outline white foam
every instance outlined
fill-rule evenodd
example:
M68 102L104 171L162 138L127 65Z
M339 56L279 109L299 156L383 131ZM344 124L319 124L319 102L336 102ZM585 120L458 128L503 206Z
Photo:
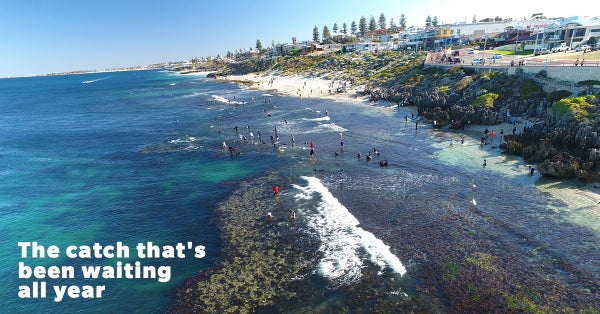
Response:
M319 132L317 133L330 131L339 132L347 132L348 130L334 123L331 123L327 124L321 124L317 126L313 132Z
M103 77L105 78L101 78L93 80L82 81L82 84L86 84L93 83L95 82L104 80L109 78L111 77Z
M223 103L236 104L244 104L244 102L239 101L235 101L228 99L225 98L221 96L215 95L213 95L212 98L215 101Z
M307 225L315 230L319 235L322 241L320 249L324 255L319 263L319 271L322 275L339 284L354 282L360 279L364 253L369 256L369 260L383 270L387 268L401 275L407 272L399 259L390 252L389 247L371 233L358 226L359 222L329 191L318 178L302 176L309 184L304 187L294 185L300 192L294 196L299 201L313 199L316 194L320 195L321 199L316 208L300 208L296 211L300 213L307 219Z

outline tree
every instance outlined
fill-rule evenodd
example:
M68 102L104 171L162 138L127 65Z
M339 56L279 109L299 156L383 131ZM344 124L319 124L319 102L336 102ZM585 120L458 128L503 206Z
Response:
M386 19L384 15L384 13L381 13L379 17L379 29L386 29L387 27Z
M362 16L359 21L359 31L364 34L367 28L366 19L364 16Z
M315 42L319 42L319 31L317 27L318 26L314 26L313 31L313 41Z
M472 23L475 23L473 24L477 23L477 20L475 15L474 15L472 21Z
M332 28L334 33L338 33L339 28L338 27L337 23L334 23L333 28Z
M342 33L346 35L347 33L347 25L344 21L342 28Z
M357 30L357 25L355 21L352 21L350 31L351 29L351 34L356 34Z
M390 21L390 28L395 28L397 27L395 23L393 18L391 18Z
M257 38L256 44L256 48L260 53L262 50L262 44L260 40L258 39Z
M428 15L426 18L426 19L425 23L426 27L430 27L432 24L432 20L431 16Z
M324 26L323 28L322 37L323 41L325 41L330 37L331 37L330 31L329 30L327 26Z
M438 20L437 16L434 16L432 22L432 26L437 27L438 25Z
M406 29L406 18L403 12L400 17L400 22L399 20L400 26L401 29Z
M595 47L597 44L597 42L598 38L596 37L590 37L587 42L587 43L590 47L595 48Z
M369 23L369 27L368 27L371 32L375 31L377 28L377 24L375 18L372 16L370 16Z

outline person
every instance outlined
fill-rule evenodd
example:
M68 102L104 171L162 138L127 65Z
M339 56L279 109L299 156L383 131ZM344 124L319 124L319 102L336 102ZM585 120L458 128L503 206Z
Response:
M340 181L341 180L343 180L343 169L340 169L339 174Z
M486 159L484 159L483 164L482 166L485 167L487 166L487 162Z
M273 190L273 194L276 195L278 195L279 190L279 186L278 185L274 185L272 189Z
M453 147L453 141L451 138L450 142L449 147Z
M415 130L419 129L418 128L418 121L415 121Z
M272 222L273 218L273 216L271 212L268 212L267 215L267 220L268 222Z
M536 169L532 166L530 166L529 171L530 175L533 175L535 170Z
M464 138L461 138L461 144L464 144Z
M296 217L295 211L291 209L288 209L289 214L290 212L290 217L291 219L295 219Z

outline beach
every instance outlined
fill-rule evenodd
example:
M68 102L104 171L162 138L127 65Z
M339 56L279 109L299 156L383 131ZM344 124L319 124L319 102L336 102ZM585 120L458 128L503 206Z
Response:
M484 126L472 126L466 130L434 129L431 122L415 115L419 128L411 118L417 109L353 96L354 92L329 94L330 82L296 77L289 80L279 76L267 77L262 89L220 80L156 70L42 77L1 81L5 93L0 98L8 107L0 122L5 170L1 173L3 236L1 273L10 281L0 289L9 299L6 312L74 311L133 312L328 312L442 312L457 313L522 309L520 303L547 312L582 311L599 303L598 292L600 218L594 196L585 194L572 182L551 180L527 173L527 164L520 157L504 155L498 146L479 144ZM24 240L60 246L123 243L133 248L137 242L167 245L190 242L206 247L203 258L156 259L156 266L172 266L171 281L114 279L46 279L48 285L107 285L102 298L53 301L51 297L35 300L17 298L17 287L32 282L13 275L20 259L14 244ZM69 265L88 262L65 258L41 261ZM314 91L300 99L300 92L312 86ZM223 142L238 152L231 155ZM487 127L499 134L499 125ZM40 261L25 259L32 267ZM279 185L277 196L270 189Z
M357 92L362 91L364 86L360 85L356 86L347 81L325 79L299 76L290 76L278 75L275 73L266 73L262 74L229 75L222 79L233 82L242 82L252 88L267 91L275 91L282 95L307 99L314 98L365 103L369 101L367 96L360 96Z

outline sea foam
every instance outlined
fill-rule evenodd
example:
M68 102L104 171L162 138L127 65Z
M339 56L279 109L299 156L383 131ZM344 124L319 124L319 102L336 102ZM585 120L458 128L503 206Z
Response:
M382 271L388 268L401 275L405 274L406 270L399 259L390 251L389 247L371 233L358 226L359 222L329 191L318 178L302 176L308 182L307 186L293 185L299 192L294 196L300 203L304 200L312 200L316 197L321 197L314 209L309 206L296 210L307 220L307 225L318 233L322 242L319 250L324 254L319 263L319 273L336 283L341 284L355 282L361 278L361 270L366 254L371 262L381 268Z

